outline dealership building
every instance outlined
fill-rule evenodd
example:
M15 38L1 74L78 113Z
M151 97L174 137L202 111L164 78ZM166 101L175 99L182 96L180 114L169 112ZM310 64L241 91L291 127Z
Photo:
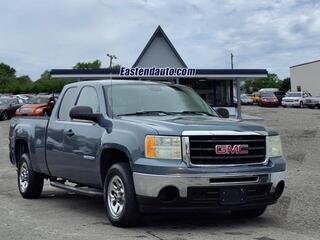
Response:
M97 79L127 79L144 80L172 82L182 84L191 87L204 99L213 107L224 107L228 109L231 116L242 118L241 113L241 106L240 101L235 101L235 99L240 99L240 86L242 81L267 77L267 70L263 69L192 69L190 70L165 33L159 25L128 72L131 70L132 74L123 75L124 69L96 69L88 70L66 69L54 69L50 71L53 78L64 78L73 79L79 81ZM174 75L162 74L153 74L153 71L161 71L167 69L174 71L173 69L179 70L184 68L188 70L180 71L187 74ZM136 68L144 68L147 73L152 72L152 74L140 74L144 71L139 72Z
M320 96L320 60L316 60L318 61L314 61L300 64L290 67L291 87L291 91L306 91L310 93L314 96Z

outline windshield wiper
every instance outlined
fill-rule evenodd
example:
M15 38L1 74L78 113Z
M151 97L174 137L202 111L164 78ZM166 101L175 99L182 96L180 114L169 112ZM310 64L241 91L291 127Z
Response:
M202 111L183 111L181 112L171 112L171 114L195 114L200 115L204 114L210 116L217 116L208 112Z
M153 115L157 114L158 115L162 114L166 115L170 115L171 113L163 111L140 111L136 112L130 113L119 114L116 116L125 116L140 115Z

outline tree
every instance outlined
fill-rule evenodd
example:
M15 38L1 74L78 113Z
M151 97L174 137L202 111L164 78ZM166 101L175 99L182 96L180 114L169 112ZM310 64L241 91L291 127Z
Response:
M268 74L267 78L258 79L254 80L247 80L244 85L244 87L247 93L250 93L255 92L261 89L262 88L279 88L281 81L275 73L272 73Z
M4 63L0 63L0 91L3 92L4 92L6 87L15 77L16 70L8 65Z
M92 62L79 62L72 68L75 69L100 69L101 67L101 62L100 60L96 60Z
M112 64L111 68L109 67L107 68L113 70L117 70L121 68L121 65L117 64L113 65Z
M2 78L7 77L12 78L10 77L15 77L16 70L8 65L4 63L0 63L0 77Z
M288 91L291 89L291 79L288 77L284 79L280 82L279 90L287 92Z

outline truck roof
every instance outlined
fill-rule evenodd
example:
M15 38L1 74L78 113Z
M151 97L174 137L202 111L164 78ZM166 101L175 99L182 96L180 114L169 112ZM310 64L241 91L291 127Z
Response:
M109 85L130 84L148 84L163 85L166 83L164 82L159 82L144 80L133 80L115 79L106 79L102 80L93 80L77 82L69 84L67 85L69 86L73 86L73 85L77 86L88 85L88 83L91 85Z

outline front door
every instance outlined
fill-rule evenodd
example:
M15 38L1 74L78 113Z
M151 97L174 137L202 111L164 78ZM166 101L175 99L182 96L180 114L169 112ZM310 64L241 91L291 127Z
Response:
M73 119L64 124L64 153L66 161L66 168L68 168L69 178L75 182L82 183L89 185L98 185L100 181L99 166L99 160L98 158L101 146L101 139L105 129L101 127L97 124L91 121L86 121ZM95 114L100 112L100 105L95 87L89 86L84 86L81 90L77 101L76 102L76 106L90 106Z

